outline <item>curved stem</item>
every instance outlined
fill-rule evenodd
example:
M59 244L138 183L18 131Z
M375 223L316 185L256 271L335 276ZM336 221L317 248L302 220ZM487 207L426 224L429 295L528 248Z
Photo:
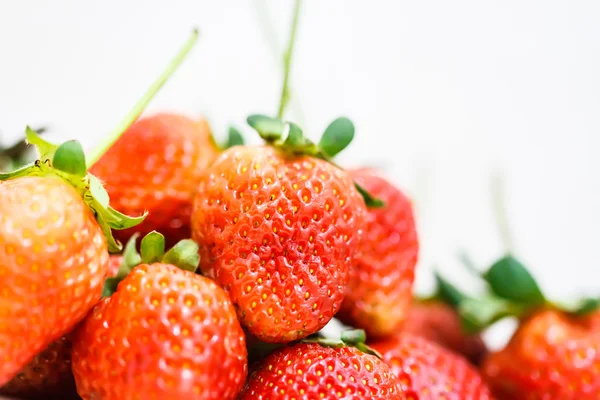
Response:
M87 157L87 167L88 169L96 163L100 158L118 139L122 134L140 115L152 99L182 63L198 39L198 31L196 28L192 33L189 38L181 49L158 78L153 83L147 90L140 100L139 100L127 115L113 131L108 135L104 137L101 143L91 150Z
M284 75L280 99L277 117L281 119L283 116L290 97L289 82L289 78L294 47L300 11L301 0L296 0L293 12L293 17L289 39L286 51L285 51L283 60L284 66Z

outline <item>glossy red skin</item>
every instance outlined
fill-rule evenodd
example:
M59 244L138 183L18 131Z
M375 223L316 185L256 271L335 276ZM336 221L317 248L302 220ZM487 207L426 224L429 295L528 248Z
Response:
M390 366L392 371L400 380L408 399L423 400L437 400L441 399L454 400L492 400L489 389L477 370L464 358L426 339L408 334L402 334L379 342L372 343L371 346L383 355L383 360Z
M239 146L227 150L216 160L200 183L192 217L192 236L200 246L201 262L200 267L204 274L216 280L229 294L237 310L240 321L253 334L265 342L284 343L305 337L321 329L339 309L343 298L350 266L362 240L366 208L349 175L331 164L311 157L286 158L274 148L267 146L261 147Z
M169 248L180 240L190 237L189 223L194 193L200 176L217 155L218 150L211 138L210 130L206 121L196 121L180 115L170 114L156 114L139 120L132 124L118 140L91 169L91 172L103 181L111 200L111 206L127 215L137 216L149 211L148 215L142 223L131 229L114 232L115 237L125 244L134 232L140 232L142 236L153 230L161 232L166 238Z
M384 337L398 331L405 317L413 298L412 289L419 247L412 206L407 197L389 182L378 176L374 170L362 169L352 172L352 177L372 195L382 200L386 205L382 208L371 208L368 212L365 236L360 255L356 260L351 272L342 311L338 317L344 322L354 327L364 329L369 337Z
M48 400L55 399L59 400L78 399L71 364L72 344L71 335L67 334L54 341L45 349L34 357L13 379L0 389L0 393L12 395L27 399L41 399ZM115 276L123 259L121 255L111 255L109 258L108 277Z
M440 345L464 356L475 365L478 365L487 352L486 346L479 334L468 334L462 329L460 318L457 312L451 307L443 303L434 301L429 302L414 302L409 309L402 327L402 332L411 334L423 337Z
M543 311L534 315L522 324L505 349L488 357L483 366L484 373L490 385L494 390L499 400L585 400L598 399L600 391L600 313L596 312L588 317L572 318L554 311Z
M108 268L108 254L106 240L92 214L76 191L61 179L53 177L22 177L0 183L0 387L11 380L23 367L52 342L68 332L81 320L100 298L104 279Z
M267 357L249 379L239 400L288 400L293 399L302 400L306 399L345 400L402 400L406 399L400 388L400 383L397 377L392 374L389 367L376 357L362 353L355 348L349 347L333 349L314 344L301 343L275 351Z
M85 400L169 399L234 400L241 390L247 374L247 354L244 334L236 318L235 311L225 292L209 279L167 264L142 264L134 269L119 285L117 291L111 296L102 300L76 331L73 343L73 370L79 395Z

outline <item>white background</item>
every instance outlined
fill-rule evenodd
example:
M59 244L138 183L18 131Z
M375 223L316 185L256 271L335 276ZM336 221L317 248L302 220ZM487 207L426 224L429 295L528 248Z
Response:
M501 254L502 248L493 217L489 184L491 175L497 171L506 177L510 218L517 252L528 264L549 294L563 298L600 292L599 240L600 236L600 23L600 1L390 1L307 0L303 9L292 79L294 102L289 113L315 138L332 118L342 114L351 117L357 126L357 139L340 160L348 165L378 165L416 200L422 245L418 289L426 293L431 284L430 270L434 264L462 285L468 285L453 253L464 246L483 267ZM222 135L228 123L242 124L249 113L274 113L278 100L281 76L279 53L286 39L292 1L17 1L0 0L0 131L6 141L21 133L25 125L48 124L59 138L80 138L88 148L117 124L184 41L193 25L201 29L201 39L193 54L153 102L148 111L169 110L208 116L217 135ZM265 13L274 25L265 24Z

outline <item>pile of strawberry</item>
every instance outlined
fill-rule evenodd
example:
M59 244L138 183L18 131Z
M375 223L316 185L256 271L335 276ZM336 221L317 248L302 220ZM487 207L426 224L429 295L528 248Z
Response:
M39 157L34 163L0 175L0 393L22 399L146 400L153 399L259 400L368 399L378 400L597 399L600 393L600 316L591 300L570 308L549 302L523 266L510 255L500 259L483 276L490 289L481 297L467 296L439 276L438 295L415 303L412 291L419 246L411 201L397 188L373 169L344 170L332 160L354 137L354 126L347 118L338 118L326 128L318 144L309 140L295 123L256 114L247 119L265 143L249 147L234 134L226 147L216 144L207 122L165 112L137 120L142 107L138 105L106 147L86 155L76 140L53 146L28 129L26 139L38 149ZM513 315L521 319L521 326L505 349L489 356L478 333L498 319ZM325 327L335 318L349 327L333 334ZM161 76L153 91L165 82Z

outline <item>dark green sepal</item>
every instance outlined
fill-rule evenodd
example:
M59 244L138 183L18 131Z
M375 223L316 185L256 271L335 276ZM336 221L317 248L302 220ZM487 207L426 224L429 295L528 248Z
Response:
M386 204L381 200L374 197L365 189L362 186L355 182L355 187L357 190L361 195L362 196L365 203L368 208L383 208Z
M489 285L492 291L500 297L509 300L526 304L529 306L543 305L546 303L546 299L533 276L529 272L522 263L510 255L506 255L492 265L488 271L483 274L483 278Z
M345 149L350 144L354 137L355 131L355 127L351 120L345 117L339 117L329 124L329 125L325 130L320 140L318 145L328 156L332 158Z
M80 143L75 140L71 140L62 144L56 149L52 160L52 164L54 168L75 176L82 177L86 176L87 171L84 152Z
M255 114L248 117L247 120L248 125L258 132L261 138L268 142L272 142L276 140L280 140L284 134L285 123L279 119L258 114Z
M228 131L228 135L227 140L222 147L223 149L227 149L236 146L240 146L245 144L243 136L239 130L233 126L229 126Z
M434 274L437 286L437 292L435 297L444 303L453 307L453 308L457 308L463 302L469 298L467 295L460 291L457 287L452 284L447 280L437 271L435 271Z

